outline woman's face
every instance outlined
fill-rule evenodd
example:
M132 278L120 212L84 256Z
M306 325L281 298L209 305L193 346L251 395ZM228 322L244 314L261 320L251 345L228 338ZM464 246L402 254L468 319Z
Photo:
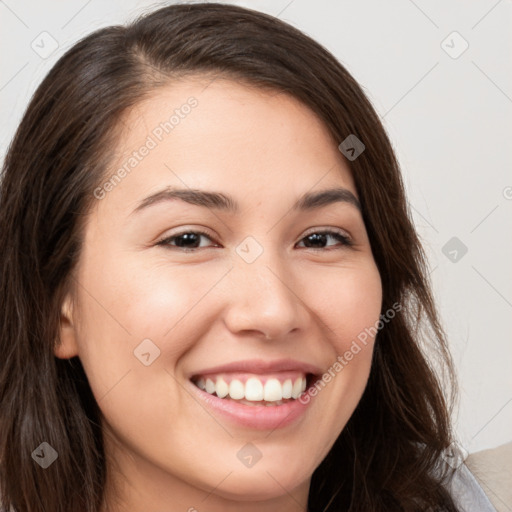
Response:
M102 414L107 456L114 462L124 504L149 511L168 510L171 502L177 510L244 510L257 500L261 511L266 504L279 505L281 510L296 510L300 502L305 508L310 478L350 418L368 381L374 339L369 335L356 354L353 343L362 332L378 323L382 297L381 282L357 200L358 196L349 168L324 125L310 110L288 95L264 92L218 78L206 88L207 80L188 80L160 89L133 109L124 120L124 133L117 148L112 148L114 162L96 192L94 209L87 219L83 248L75 275L75 307L66 299L57 357L79 356ZM313 373L319 378L330 369L330 375L308 400L293 399L302 388L302 376L310 387ZM345 189L312 202L303 198L330 189ZM191 191L221 195L222 200L193 196ZM180 198L161 191L184 190Z

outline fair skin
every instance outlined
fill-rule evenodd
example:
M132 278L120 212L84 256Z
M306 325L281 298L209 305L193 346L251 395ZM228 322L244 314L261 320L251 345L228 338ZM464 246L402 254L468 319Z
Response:
M325 372L350 345L360 332L378 322L382 300L381 282L360 210L345 200L301 212L291 207L303 193L343 187L359 198L348 166L325 127L312 111L288 95L262 91L219 78L205 89L207 81L185 80L160 89L134 108L123 121L124 131L107 179L173 110L193 95L199 103L116 187L95 203L85 225L85 239L75 275L74 302L68 295L62 309L60 345L55 349L58 358L79 356L101 411L108 465L108 483L104 506L111 511L177 512L181 511L306 512L311 475L328 452L355 409L367 383L373 347L373 338L310 402L305 413L291 424L270 430L241 425L213 412L191 394L190 374L228 362L250 359L273 360L285 358L306 362ZM161 201L132 214L143 199L167 186L221 192L239 202L238 214L176 200ZM191 252L177 246L176 241L156 246L162 238L199 229L208 231ZM161 352L147 367L133 353L143 339L151 339ZM252 236L264 251L250 264L235 250L247 236ZM327 229L349 236L354 245L345 247L333 234L306 247L305 236ZM251 468L241 463L236 453L249 442L261 452L261 458Z

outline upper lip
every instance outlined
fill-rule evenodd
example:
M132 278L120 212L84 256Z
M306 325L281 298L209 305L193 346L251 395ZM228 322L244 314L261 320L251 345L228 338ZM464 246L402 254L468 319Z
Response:
M323 372L320 368L312 364L291 359L265 360L257 359L236 361L196 371L189 377L208 374L236 372L243 372L248 373L261 374L284 371L301 371L306 374L310 373L315 375L319 375Z

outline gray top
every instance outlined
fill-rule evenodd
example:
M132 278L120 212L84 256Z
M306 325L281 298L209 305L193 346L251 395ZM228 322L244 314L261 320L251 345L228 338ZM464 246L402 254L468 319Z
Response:
M463 462L454 473L450 481L445 486L449 491L461 512L497 512L496 510L467 466Z

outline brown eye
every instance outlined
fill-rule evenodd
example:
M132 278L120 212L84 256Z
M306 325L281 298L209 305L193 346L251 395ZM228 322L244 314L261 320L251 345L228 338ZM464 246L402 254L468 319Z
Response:
M351 246L352 243L349 237L345 235L340 232L331 230L326 230L322 231L313 232L305 236L301 241L305 241L305 248L321 249L325 248L325 246L329 238L338 240L341 246Z
M202 236L211 240L209 234L203 231L184 231L180 233L165 238L159 241L156 245L167 247L184 249L185 250L195 250L201 248L200 244Z

